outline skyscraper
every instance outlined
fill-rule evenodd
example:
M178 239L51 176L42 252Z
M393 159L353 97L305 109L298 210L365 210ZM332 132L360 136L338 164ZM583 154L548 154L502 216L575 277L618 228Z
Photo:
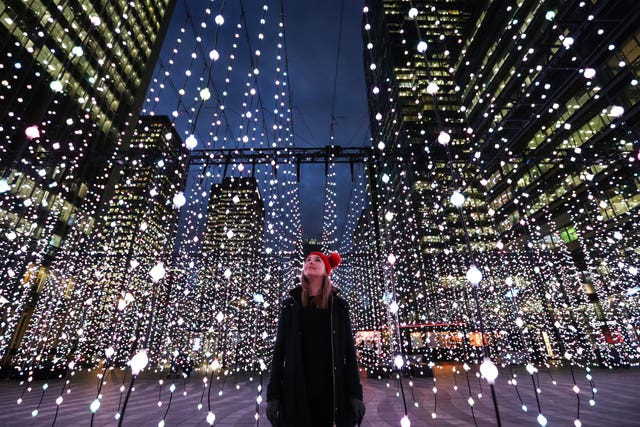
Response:
M0 6L0 156L0 227L3 237L0 249L3 258L12 259L0 273L3 285L2 292L11 301L7 335L0 338L0 345L16 352L50 271L51 264L75 228L89 233L105 200L103 194L108 177L118 165L113 161L114 153L133 131L175 2L166 0L152 3L145 1L117 2L38 2L4 1ZM17 284L26 279L31 283L24 293ZM6 354L3 364L11 358Z
M403 303L401 315L425 322L464 323L466 339L486 325L490 338L500 329L514 335L524 327L538 357L555 357L570 348L586 359L598 356L603 364L618 364L621 353L627 361L639 358L632 349L637 341L637 311L622 313L616 305L637 305L629 291L637 287L637 224L640 193L638 182L638 75L640 7L633 1L585 3L524 1L515 5L500 1L370 1L364 17L365 62L373 139L380 152L377 179L381 181L379 217L389 213L404 221L383 223L382 235L389 251L399 255L396 268L402 277L419 270L423 279L411 282L398 278L398 294ZM469 288L465 272L477 263L483 287ZM428 301L416 305L415 291L424 291ZM420 242L421 261L412 254L416 243ZM509 319L506 324L494 315Z
M157 356L162 337L149 335L153 332L166 330L161 325L173 316L167 302L170 296L169 279L180 209L185 202L183 192L186 183L188 168L188 152L168 117L164 116L142 116L128 146L127 155L121 169L122 176L109 203L105 220L100 222L104 227L99 248L99 262L104 274L95 288L92 297L96 308L89 321L92 330L98 331L103 342L88 343L95 349L87 349L84 353L93 354L109 345L117 346L127 360L133 351L142 346L150 349L153 355ZM140 321L140 315L146 316Z
M273 313L268 317L266 310L276 307L275 303L279 297L266 261L264 252L265 214L263 201L256 180L248 177L224 177L222 182L213 185L210 193L202 249L205 268L200 285L201 305L199 323L206 325L206 333L203 340L205 349L216 355L221 363L226 366L232 365L241 368L246 368L257 362L258 358L263 357L269 345L263 335L271 325L267 325L267 320L272 318Z

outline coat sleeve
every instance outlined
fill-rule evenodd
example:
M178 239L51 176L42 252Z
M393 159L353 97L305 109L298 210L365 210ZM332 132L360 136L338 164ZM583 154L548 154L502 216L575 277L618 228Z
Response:
M286 323L289 316L288 313L288 304L284 303L281 309L278 321L276 337L274 345L272 361L269 382L267 386L267 401L277 400L281 400L281 394L283 374L284 364L285 335Z
M363 397L362 388L359 375L355 349L354 338L350 318L350 314L348 305L345 301L345 311L344 315L345 329L345 378L348 396L350 398L356 398L362 401Z

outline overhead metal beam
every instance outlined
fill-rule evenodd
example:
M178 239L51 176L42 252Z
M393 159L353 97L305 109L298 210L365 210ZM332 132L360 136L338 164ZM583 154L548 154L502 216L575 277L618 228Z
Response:
M369 147L354 147L326 146L322 148L262 148L194 150L190 152L190 165L204 164L208 165L232 163L263 164L277 164L288 163L294 165L306 163L363 163L373 155L373 150Z
M393 163L406 163L410 158L445 162L447 160L439 153L433 152L429 154L422 152L422 147L413 146L377 152L371 147L354 147L326 146L319 148L265 148L219 149L194 150L190 152L190 165L225 165L243 163L248 165L263 164L287 164L295 165L298 170L301 164L323 163L325 167L330 163L348 163L352 166L357 163L364 163L371 159L382 160ZM583 154L570 149L556 149L549 153L522 156L518 154L497 153L494 160L512 164L527 164L533 162L540 164L570 164L577 163L587 165L608 164L623 160L634 153L623 151L612 151L604 153L591 153ZM453 162L457 163L478 163L469 161L471 154L466 154Z

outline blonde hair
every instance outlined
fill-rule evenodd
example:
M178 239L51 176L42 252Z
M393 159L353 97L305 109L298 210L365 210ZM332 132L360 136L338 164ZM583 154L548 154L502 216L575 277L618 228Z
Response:
M323 276L322 287L322 293L318 296L309 296L309 288L308 279L302 271L301 273L300 279L302 287L302 294L301 298L303 307L308 307L310 304L319 309L326 309L333 292L333 286L329 278L326 274Z

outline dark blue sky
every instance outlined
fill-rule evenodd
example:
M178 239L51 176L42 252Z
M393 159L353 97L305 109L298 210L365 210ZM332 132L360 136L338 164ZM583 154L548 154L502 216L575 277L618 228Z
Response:
M201 84L207 80L208 53L215 45L221 56L210 73L218 94L224 89L224 77L232 77L225 102L228 121L240 120L242 94L247 80L249 52L261 49L260 62L260 85L266 111L272 109L269 100L273 93L277 21L280 16L280 1L267 0L263 2L214 2L179 0L167 35L149 95L150 102L145 103L146 112L170 115L175 110L180 111L174 122L180 135L188 134L197 104L194 97L200 90L194 86L200 78ZM335 144L343 146L369 145L368 123L361 29L362 1L336 0L314 1L284 0L286 42L295 147L324 147L330 143L331 115L335 108ZM300 187L302 222L305 235L321 234L325 182L324 165L302 165ZM350 201L351 183L349 165L342 165L337 167L337 223L342 224ZM207 104L197 117L195 133L199 140L208 140L214 109ZM229 141L212 142L212 148L226 148L239 146L234 140L238 135L230 135ZM267 17L263 29L265 36L263 43L257 39L262 14ZM234 38L238 22L246 22L247 38L243 28L240 38ZM217 29L212 19L218 14L224 15L225 23ZM227 69L228 53L235 53L232 72ZM341 41L338 40L341 8L343 8ZM245 8L246 20L241 19L240 4ZM265 3L270 7L266 15L262 7ZM191 76L185 77L185 69L191 70ZM197 148L203 148L207 143L202 141ZM181 97L178 92L181 88L186 92ZM204 28L200 25L203 21L208 23ZM196 51L196 59L189 55ZM206 15L207 6L211 13Z
M294 124L297 137L296 144L302 147L317 147L329 144L331 113L334 107L333 94L338 46L338 29L340 18L341 0L314 2L288 0L285 7L292 92L294 108ZM344 0L344 9L335 101L335 144L343 146L369 145L368 116L364 78L363 47L361 30L362 2ZM315 191L318 182L323 180L324 166L313 165L301 181L303 220L306 229L319 234L321 219L315 213L322 210L322 193ZM339 222L345 213L350 185L337 185ZM338 183L351 183L347 165L338 169Z

